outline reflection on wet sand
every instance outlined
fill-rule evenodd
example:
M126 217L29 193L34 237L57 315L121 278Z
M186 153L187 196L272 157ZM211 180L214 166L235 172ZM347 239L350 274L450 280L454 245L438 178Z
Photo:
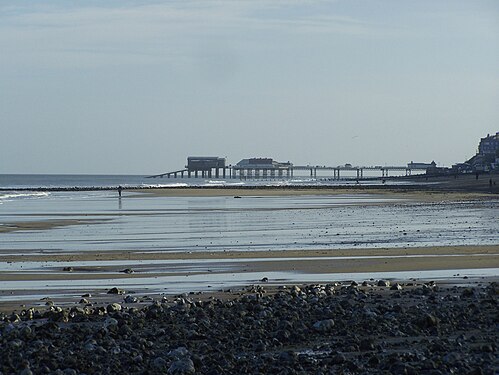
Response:
M481 275L495 275L499 267L498 199L492 198L441 201L437 199L418 200L414 194L362 193L358 194L297 192L280 195L252 191L243 193L239 200L230 195L168 195L134 192L119 198L112 192L82 192L53 194L38 200L2 206L0 233L0 277L3 281L0 301L19 301L23 295L49 294L53 297L78 296L87 292L105 296L107 288L118 286L141 293L149 291L171 293L187 290L191 291L250 284L265 278L272 284L339 280L355 275L401 272L406 278L423 271L438 275L455 274L473 269L480 270Z

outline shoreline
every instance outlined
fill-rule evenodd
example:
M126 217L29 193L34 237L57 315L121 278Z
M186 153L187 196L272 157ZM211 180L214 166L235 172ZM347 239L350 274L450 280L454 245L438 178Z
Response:
M401 191L430 193L434 192L461 193L474 193L490 195L499 195L499 173L481 173L478 178L473 174L450 175L438 176L425 175L382 177L359 179L360 184L355 184L356 178L350 178L333 181L324 176L316 179L316 183L292 183L288 180L267 180L268 184L259 185L263 180L214 179L221 184L184 186L177 184L188 183L189 179L176 178L168 179L161 179L161 182L168 181L170 185L158 186L160 184L152 184L148 186L122 186L123 191L152 190L174 190L178 191L187 190L225 190L236 189L241 191L248 190L279 190L283 191L294 190L312 190L316 192L323 190L352 190L357 192L366 190L391 191L396 192ZM24 191L47 192L96 191L115 191L119 185L113 186L75 186L55 187L51 186L15 187L0 187L0 191ZM285 182L289 185L272 185L276 182ZM238 185L246 182L257 183L256 185ZM306 175L296 178L308 178ZM151 179L151 182L156 182L156 179ZM326 184L331 181L336 184Z

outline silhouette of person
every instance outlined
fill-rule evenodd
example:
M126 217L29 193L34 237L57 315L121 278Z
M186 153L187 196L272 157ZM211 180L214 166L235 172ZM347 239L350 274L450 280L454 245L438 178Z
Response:
M122 186L120 186L122 185L118 186L118 189L119 197L123 196L122 195Z

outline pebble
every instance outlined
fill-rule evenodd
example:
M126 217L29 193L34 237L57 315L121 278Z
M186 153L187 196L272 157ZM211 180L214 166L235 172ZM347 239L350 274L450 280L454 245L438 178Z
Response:
M107 294L119 294L117 295L125 294L125 291L117 288L118 287L114 287L107 291Z
M107 306L107 312L110 313L120 311L122 310L122 306L118 303L112 303Z
M138 298L135 297L130 295L128 295L124 298L124 302L127 303L136 303L138 302Z
M334 320L332 319L328 319L324 320L318 321L313 324L313 328L317 331L322 332L327 332L332 330L334 326Z
M196 372L193 361L189 358L185 358L174 361L169 368L167 373L169 374L176 375L186 375L193 374Z
M390 288L390 290L401 290L403 289L401 285L398 283L394 283Z
M389 287L390 285L390 281L386 280L379 280L377 284L378 287Z

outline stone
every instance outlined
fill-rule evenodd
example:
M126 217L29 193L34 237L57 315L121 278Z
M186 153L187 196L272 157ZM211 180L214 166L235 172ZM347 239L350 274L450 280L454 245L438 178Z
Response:
M107 306L107 312L110 313L120 311L122 310L122 306L118 303L112 303Z
M164 358L158 357L151 362L151 366L156 369L159 370L161 370L165 368L167 364L166 360Z
M439 323L439 319L433 315L431 314L426 314L423 318L421 322L421 325L424 327L433 327L438 325Z
M195 367L193 361L189 358L183 358L181 359L175 360L168 369L167 373L173 375L186 375L193 374L196 372Z
M116 319L108 317L104 322L104 325L105 327L118 326L118 321Z
M379 280L377 284L378 287L389 287L390 285L390 281L386 280Z
M325 319L327 320L323 320L315 322L313 325L314 330L318 331L319 332L327 332L333 329L334 325L334 320L332 319Z
M390 290L400 290L404 289L402 287L399 283L397 283L393 284L390 288Z
M362 351L371 351L375 349L374 340L370 339L362 339L359 345L359 349Z
M108 290L107 294L115 294L120 295L125 294L125 291L117 288L118 287L114 287L109 290Z
M19 374L20 375L33 375L33 373L29 367L27 367L23 369Z
M138 301L138 299L137 298L130 295L128 295L124 298L124 302L127 303L137 303Z
M186 347L179 347L175 349L170 351L167 355L171 358L178 359L188 357L190 356L190 354Z
M461 295L463 298L467 298L475 296L474 295L474 290L471 288L466 288L462 291Z

